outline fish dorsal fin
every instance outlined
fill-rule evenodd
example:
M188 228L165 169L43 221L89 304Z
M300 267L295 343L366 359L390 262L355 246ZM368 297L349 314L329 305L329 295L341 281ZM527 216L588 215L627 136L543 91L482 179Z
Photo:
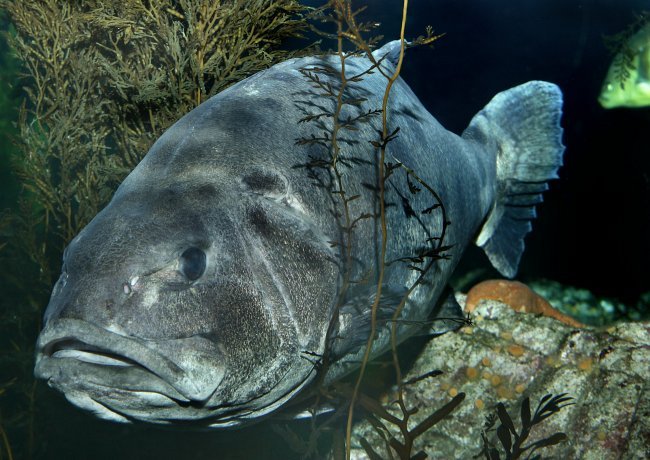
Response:
M374 58L377 60L384 59L384 62L388 62L394 67L396 67L398 63L401 49L401 40L394 40L385 44L380 48L376 50L372 53ZM409 45L406 42L405 45Z

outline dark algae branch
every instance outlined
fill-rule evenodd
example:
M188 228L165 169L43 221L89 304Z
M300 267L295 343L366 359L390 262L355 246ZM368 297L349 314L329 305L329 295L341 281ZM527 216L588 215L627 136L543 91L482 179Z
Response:
M572 398L563 393L555 396L547 393L539 402L535 411L531 416L530 398L526 397L522 400L520 414L521 428L516 428L515 424L503 403L497 403L496 413L487 415L482 435L483 449L475 458L482 456L487 460L498 460L502 458L509 460L524 458L538 459L542 458L540 454L532 455L539 449L555 445L568 439L566 434L561 432L554 433L547 438L532 442L527 441L533 427L559 411L564 407L573 403L569 402ZM489 431L496 431L500 446L498 447L490 441L488 435ZM498 419L498 427L494 428Z

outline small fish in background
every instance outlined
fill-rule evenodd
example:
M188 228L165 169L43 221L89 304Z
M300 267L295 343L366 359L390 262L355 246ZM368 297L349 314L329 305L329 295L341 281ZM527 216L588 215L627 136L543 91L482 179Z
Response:
M607 109L622 107L636 108L650 106L650 22L646 17L641 27L636 33L624 32L613 37L612 41L619 42L618 50L610 66L598 99L601 106Z
M368 215L354 226L350 273L341 252L343 231L335 194L340 191L329 165L331 154L326 144L295 142L299 139L319 139L327 129L322 113L335 113L336 102L314 89L340 86L340 59L332 55L289 59L236 84L200 105L168 129L120 186L109 204L72 240L64 252L62 273L53 290L36 348L35 375L65 394L68 401L105 419L120 422L139 421L224 428L254 422L279 409L317 380L318 357L329 356L324 381L330 382L358 367L370 334L369 319L377 288L381 241L376 147L380 120L367 116L381 105L387 81L365 56L346 59L347 76L364 75L345 96L365 103L361 107L348 103L339 120L368 120L338 139L345 147L338 162L348 162L341 179L353 216ZM401 167L394 168L384 184L388 243L373 356L390 348L391 315L409 292L397 329L399 342L423 330L438 334L458 327L463 314L447 284L466 247L473 242L481 246L494 266L507 277L515 274L538 202L562 163L561 90L554 84L534 80L496 95L459 136L442 128L400 77L392 88L388 107L391 125L401 128L389 145L390 161L408 166L438 193L447 215L442 215L425 192L417 192ZM451 249L446 257L434 261L427 272L412 269L427 243L437 238ZM372 54L388 75L394 72L401 44L394 40ZM333 69L315 79L304 78L309 69ZM307 116L317 123L298 123Z

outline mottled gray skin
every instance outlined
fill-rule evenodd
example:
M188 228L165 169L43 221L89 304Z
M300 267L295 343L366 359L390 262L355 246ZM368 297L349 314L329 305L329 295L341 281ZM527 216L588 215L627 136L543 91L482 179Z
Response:
M327 169L307 169L309 157L328 160L328 150L316 145L296 145L297 138L323 135L317 122L297 123L306 114L333 108L333 102L320 95L299 69L322 65L322 58L309 57L287 61L242 81L202 104L170 127L118 189L110 203L71 242L65 252L63 269L45 314L45 325L37 344L36 375L64 393L71 402L106 419L123 422L137 420L159 423L196 423L213 427L234 426L253 421L279 408L316 378L315 356L331 355L330 380L348 371L358 357L368 334L368 314L376 286L379 234L377 219L362 219L354 230L352 280L349 290L342 287L346 267L336 243L343 240L341 206ZM445 240L450 258L436 263L408 299L403 319L428 319L465 247L474 238L495 203L497 191L496 150L446 131L424 108L402 79L398 79L390 94L390 128L400 127L399 137L389 144L389 161L400 161L415 171L440 194L451 222ZM413 255L443 228L440 209L424 215L420 212L435 202L427 191L410 195L403 170L396 170L387 183L388 261ZM366 160L350 167L340 166L348 196L362 195L350 204L352 217L378 211L377 195L369 186L377 186L377 150L368 141L377 139L381 121L377 115L353 131L341 131L342 159L355 157ZM387 265L382 309L389 312L419 276L401 261ZM352 93L366 97L361 110L379 109L387 80L377 71L356 85ZM206 271L194 282L182 274L180 256L190 246L206 252ZM347 75L360 73L371 65L366 58L348 59ZM387 325L383 321L374 352L388 347ZM398 193L407 198L417 217L409 217ZM402 339L413 333L415 326L407 323L399 330ZM376 53L395 52L395 42ZM393 66L387 58L382 65L391 73ZM358 110L345 108L342 119ZM338 57L329 57L329 64L337 67Z

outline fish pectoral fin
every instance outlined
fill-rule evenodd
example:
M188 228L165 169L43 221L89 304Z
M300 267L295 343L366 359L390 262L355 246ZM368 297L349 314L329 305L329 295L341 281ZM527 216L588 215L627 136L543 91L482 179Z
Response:
M435 306L426 319L422 321L409 321L409 323L421 325L420 327L410 334L410 337L434 337L450 331L454 331L467 324L467 319L462 308L456 299L455 293L449 285L443 290Z
M431 313L427 322L428 326L414 335L436 336L451 331L456 330L466 324L466 319L462 308L456 299L455 293L451 287L447 286L443 292Z
M301 407L294 409L289 409L280 411L272 415L271 419L279 422L283 422L295 420L302 420L320 416L321 415L330 414L336 411L337 407L330 404L327 403L316 406L311 406Z
M351 352L355 352L366 344L371 331L372 310L376 297L376 289L374 286L351 290L348 300L340 306L336 320L338 322L330 339L330 347L331 359L334 361ZM396 309L408 293L407 289L397 290L383 286L381 296L376 308L376 327L381 327L391 320Z

